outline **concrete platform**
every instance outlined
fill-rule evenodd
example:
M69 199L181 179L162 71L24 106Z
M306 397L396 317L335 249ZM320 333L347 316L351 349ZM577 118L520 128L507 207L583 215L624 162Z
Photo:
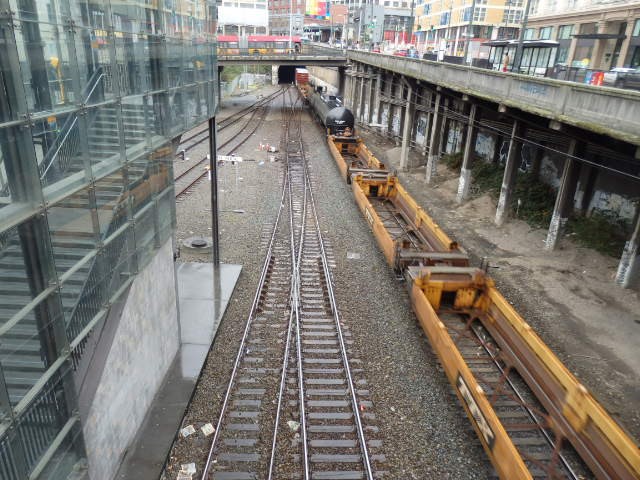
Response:
M183 263L176 266L178 288L179 314L181 345L160 389L157 393L132 446L125 456L115 479L159 479L165 460L192 395L209 350L234 289L241 271L241 265L221 264L220 269L219 280L214 287L212 263Z

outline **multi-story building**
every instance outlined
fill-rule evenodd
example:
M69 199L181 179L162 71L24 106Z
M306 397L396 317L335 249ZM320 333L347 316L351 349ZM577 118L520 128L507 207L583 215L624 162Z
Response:
M218 5L218 32L227 35L236 35L269 34L269 14L270 3L266 0L222 0Z
M294 35L301 35L303 31L305 11L305 0L269 0L268 12L269 16L269 30L272 35L284 35L288 36L290 32Z
M179 348L179 337L172 241L175 222L175 207L172 162L180 134L215 115L217 83L215 48L216 14L214 1L80 0L0 0L0 309L0 476L3 480L88 478L103 480L112 478Z
M490 40L516 38L523 18L524 0L417 0L415 24L415 34L420 50L442 52L447 55L463 56L466 48L468 61L479 56L480 47L483 42ZM465 47L466 41L470 44Z
M526 39L543 39L556 40L559 44L556 62L573 67L607 70L614 67L640 67L640 2L624 0L532 0L531 11L525 34Z
M383 43L392 44L403 44L410 43L410 28L414 5L411 0L339 0L335 3L348 5L349 13L345 36L351 43L366 46Z

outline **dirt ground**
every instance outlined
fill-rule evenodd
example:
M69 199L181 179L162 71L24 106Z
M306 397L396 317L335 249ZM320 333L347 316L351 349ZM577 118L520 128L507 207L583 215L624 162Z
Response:
M556 251L544 250L547 229L534 229L522 220L511 219L499 228L494 223L496 201L487 194L473 196L460 206L455 202L459 175L441 163L434 183L426 185L424 167L398 173L403 185L440 225L468 251L477 266L482 257L488 257L491 274L503 294L572 372L591 392L617 421L638 441L640 434L640 354L637 335L640 331L640 295L638 291L620 288L614 281L618 260L580 246L567 237L562 238ZM398 168L401 150L394 143L362 129L360 133L375 154ZM418 154L413 152L412 165L419 165Z

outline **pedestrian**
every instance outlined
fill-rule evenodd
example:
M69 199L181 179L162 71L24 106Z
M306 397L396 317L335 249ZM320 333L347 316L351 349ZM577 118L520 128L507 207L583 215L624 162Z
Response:
M508 53L505 53L503 59L503 63L502 70L503 72L507 72L508 71L509 61L510 60L509 57Z

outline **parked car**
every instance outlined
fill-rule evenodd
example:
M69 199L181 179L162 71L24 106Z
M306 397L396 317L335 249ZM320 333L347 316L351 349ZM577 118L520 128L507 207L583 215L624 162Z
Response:
M408 55L408 50L404 49L394 50L393 55L396 56L407 57Z
M381 53L380 47L378 46L374 46L373 48L372 46L371 52L376 53Z
M414 58L419 59L420 57L419 52L415 49L410 49L407 56L411 58Z
M618 67L604 73L603 84L609 86L613 86L619 88L625 88L640 89L640 69Z

